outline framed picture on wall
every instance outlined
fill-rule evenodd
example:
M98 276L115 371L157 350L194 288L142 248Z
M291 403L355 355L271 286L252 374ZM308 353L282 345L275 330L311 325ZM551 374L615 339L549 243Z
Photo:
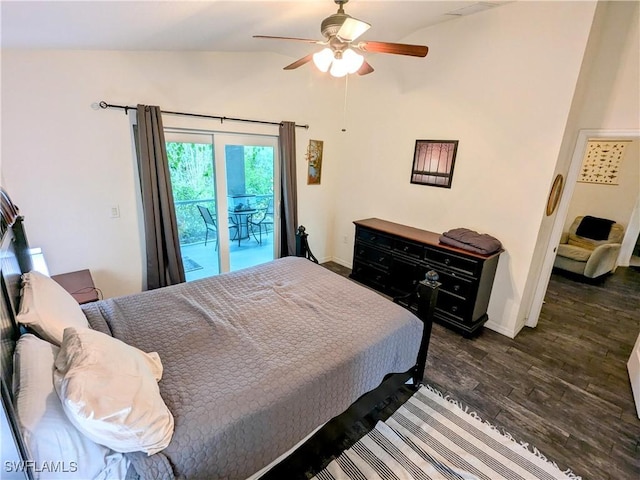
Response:
M319 140L309 140L309 143L307 151L308 168L307 185L319 185L321 180L321 175L323 151L323 141Z
M458 140L416 140L411 176L411 183L424 185L428 185L446 188L451 188L454 167L458 144Z

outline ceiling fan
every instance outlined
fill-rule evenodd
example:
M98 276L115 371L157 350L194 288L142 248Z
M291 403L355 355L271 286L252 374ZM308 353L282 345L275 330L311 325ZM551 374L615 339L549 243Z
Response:
M354 18L344 12L344 5L350 0L334 0L339 7L337 12L324 19L321 24L321 30L324 40L318 40L290 37L254 35L254 38L286 40L304 42L326 46L322 50L305 56L285 67L285 71L295 69L313 60L317 68L323 72L329 71L332 76L341 77L355 72L363 76L374 71L373 67L356 51L405 55L419 57L425 57L428 52L428 46L371 41L355 41L372 26L365 22Z

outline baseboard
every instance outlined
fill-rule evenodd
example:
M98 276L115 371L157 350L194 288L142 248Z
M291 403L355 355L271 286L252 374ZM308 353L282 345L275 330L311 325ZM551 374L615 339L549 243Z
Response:
M484 325L484 327L506 336L513 339L517 334L519 332L515 332L511 329L505 328L504 326L490 320L488 320Z
M341 259L339 258L333 257L329 260L326 261L331 261L336 263L344 267L348 268L352 268L352 262Z

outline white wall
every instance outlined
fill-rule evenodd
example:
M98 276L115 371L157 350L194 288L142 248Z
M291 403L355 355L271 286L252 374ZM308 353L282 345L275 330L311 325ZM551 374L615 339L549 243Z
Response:
M586 73L577 124L578 128L607 130L640 129L640 52L640 2L615 2L602 4L599 8L597 35L600 41L593 48L593 60ZM592 215L613 219L627 227L638 222L633 217L634 208L640 199L640 138L636 137L628 148L620 168L619 185L608 187L604 185L576 183L565 224L567 229L574 217L593 210ZM625 242L629 244L625 250L631 251L638 234L636 226ZM622 264L628 264L628 257L623 259Z
M352 126L344 143L344 168L336 212L336 238L349 235L349 244L336 244L334 256L348 266L352 259L353 220L373 216L438 232L464 226L497 237L504 245L489 306L489 328L513 337L518 320L518 313L546 200L549 182L556 163L594 12L593 3L524 2L508 4L499 8L443 24L418 32L407 40L430 45L430 52L425 62L402 63L396 58L375 58L376 74L382 83L373 85L361 80L350 85L350 110L366 112L366 120ZM458 139L459 145L451 189L409 184L415 139Z
M599 2L593 25L561 146L555 171L548 179L548 190L557 174L562 174L566 180L573 167L572 162L575 155L581 161L582 137L581 132L596 132L599 137L607 136L606 131L625 132L624 138L637 138L640 127L640 44L639 32L640 18L640 4L636 2ZM555 249L568 216L567 213L573 190L577 184L566 184L558 207L554 215L542 217L536 245L520 309L518 329L524 324L535 326L546 290L555 254ZM629 256L635 239L632 231L628 230L629 238L625 238L621 253L626 252ZM630 222L637 234L640 223L640 218ZM640 164L640 158L627 157L626 162ZM636 216L640 210L636 209Z
M340 102L340 93L320 79L311 69L296 76L280 69L291 60L282 56L245 54L58 51L2 51L2 137L2 180L26 218L30 244L43 248L52 274L90 268L97 286L107 297L135 292L141 290L144 261L140 231L141 216L138 210L135 160L133 155L129 120L121 110L93 110L90 105L101 100L116 104L133 105L140 103L159 105L164 109L275 121L288 120L311 125L309 131L297 128L300 221L309 228L315 252L326 259L328 236L322 234L331 222L330 209L323 207L331 202L330 188L335 141L331 142L333 105ZM323 185L307 187L304 154L309 137L327 140ZM257 131L261 128L239 123L211 121L201 127L239 131ZM120 205L120 219L109 217L109 205ZM165 126L177 125L181 120L175 117L165 117ZM277 127L264 127L263 133L277 134Z
M298 130L298 167L300 222L307 227L315 256L351 264L354 232L352 221L373 216L434 231L463 226L498 237L504 244L490 305L488 327L513 337L517 329L519 311L550 183L556 164L595 8L592 2L518 2L425 29L402 41L429 44L430 52L426 60L372 54L369 60L377 71L369 76L349 78L345 121L343 117L344 81L321 77L307 66L290 73L280 69L292 60L275 55L249 54L114 52L2 52L2 179L28 219L30 242L45 249L52 274L88 267L107 296L135 292L141 287L142 256L129 125L122 111L93 111L89 105L100 100L122 104L149 103L173 110L272 120L291 120L312 125L310 131ZM458 139L460 143L451 190L408 183L415 139ZM304 154L309 138L324 140L322 186L307 186ZM121 219L110 220L105 207L120 204Z
M625 156L620 166L618 183L614 185L587 183L578 182L575 187L565 222L565 232L574 220L578 215L588 215L615 220L626 228L629 223L637 199L640 194L640 142L631 140L626 148Z

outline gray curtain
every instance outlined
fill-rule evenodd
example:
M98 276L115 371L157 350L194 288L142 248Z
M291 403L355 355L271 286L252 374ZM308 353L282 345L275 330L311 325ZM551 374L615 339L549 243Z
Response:
M137 130L136 140L144 217L147 264L147 289L153 289L184 282L185 278L178 237L178 232L162 121L160 108L156 106L137 105Z
M295 122L281 122L279 129L279 144L281 163L281 211L280 220L281 256L295 256L296 252L296 230L298 225L297 212L297 196L296 163Z

